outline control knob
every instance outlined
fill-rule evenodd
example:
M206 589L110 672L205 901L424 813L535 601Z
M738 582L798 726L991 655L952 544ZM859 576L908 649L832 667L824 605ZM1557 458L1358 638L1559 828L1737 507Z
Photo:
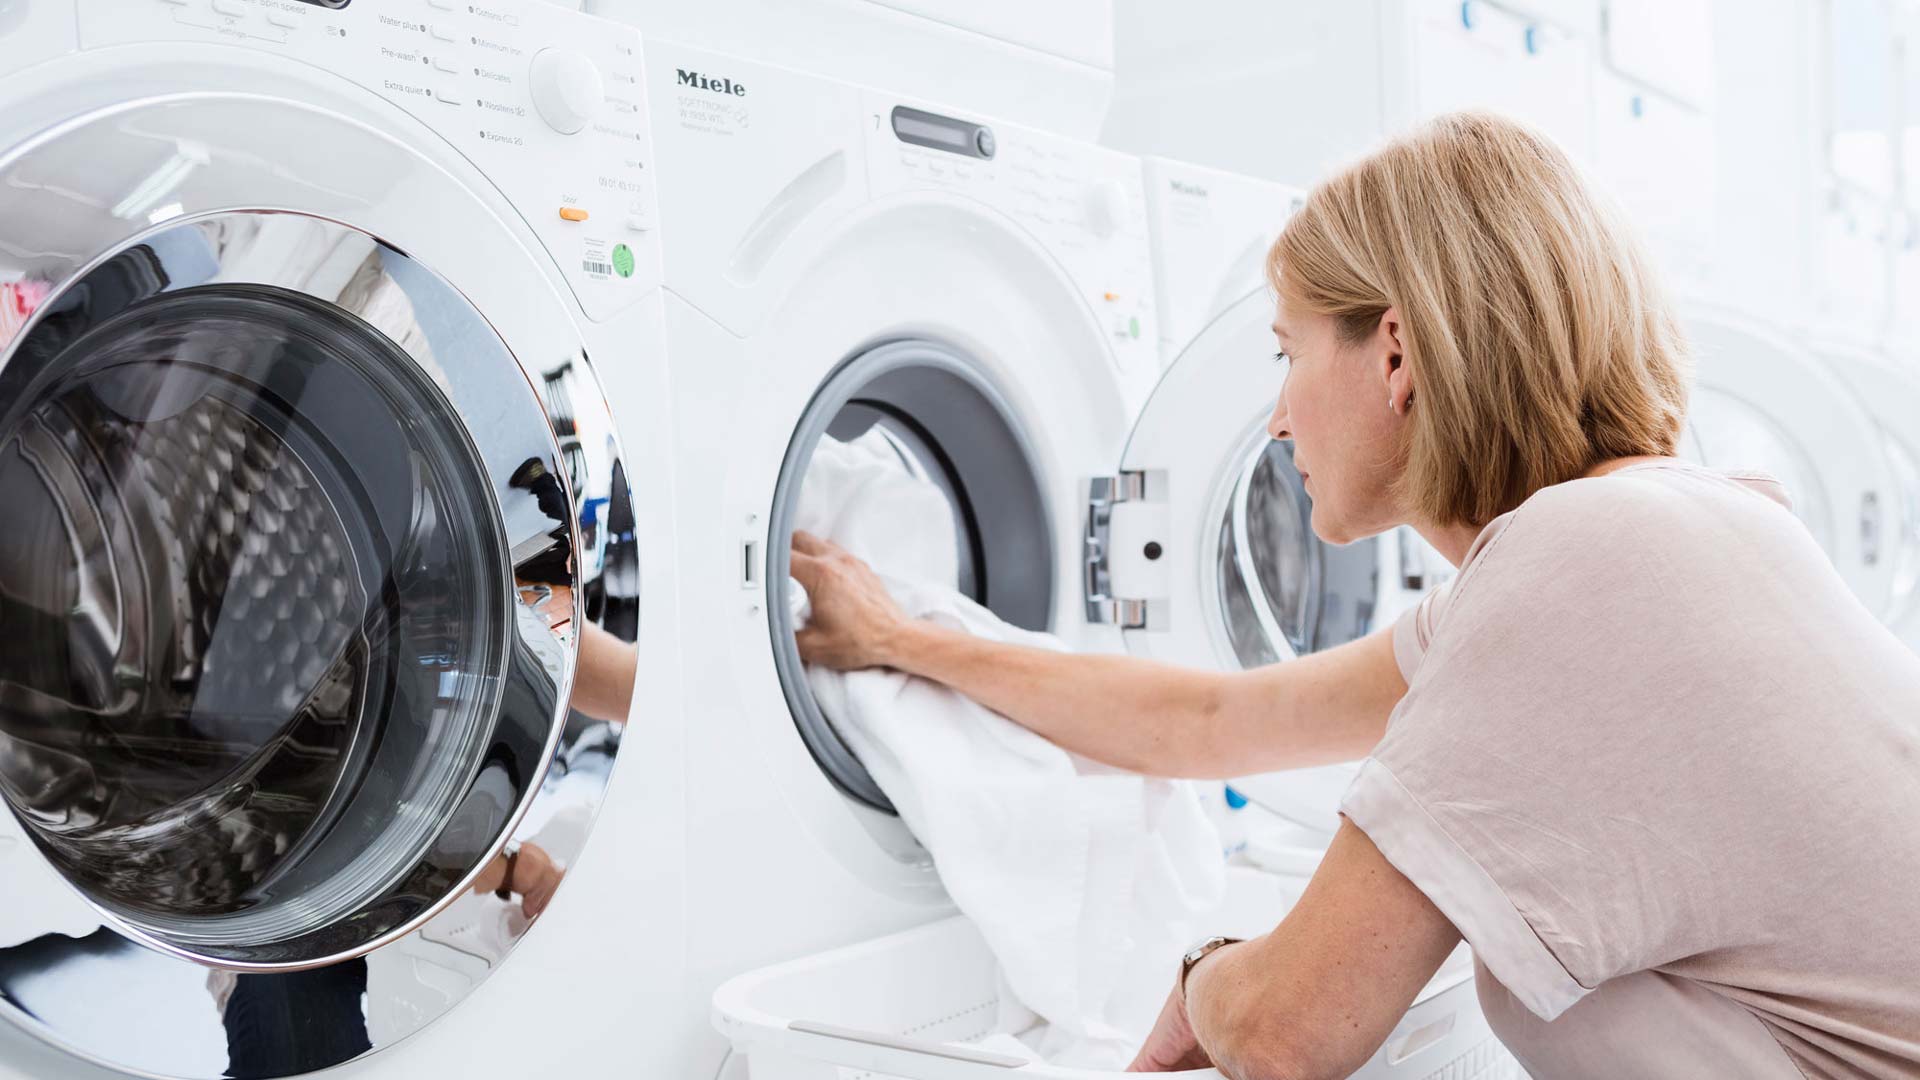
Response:
M539 114L552 128L564 134L572 134L581 130L599 113L605 102L603 82L598 69L588 57L576 51L559 48L544 48L532 60L530 82L534 103Z

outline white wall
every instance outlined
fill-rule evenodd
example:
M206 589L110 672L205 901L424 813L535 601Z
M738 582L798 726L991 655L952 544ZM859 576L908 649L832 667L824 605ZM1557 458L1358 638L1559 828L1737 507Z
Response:
M1920 338L1920 294L1920 262L1916 251L1905 278L1896 280L1883 221L1849 233L1828 210L1823 5L1863 0L1473 0L1464 26L1458 0L1115 0L1115 93L1102 138L1117 147L1304 186L1423 115L1473 104L1498 107L1544 126L1626 207L1674 282L1685 292L1793 322L1873 336L1906 316ZM1514 45L1531 26L1539 34L1524 51ZM1914 9L1915 0L1865 0ZM1920 176L1910 200L1920 207ZM1920 160L1920 135L1908 155Z

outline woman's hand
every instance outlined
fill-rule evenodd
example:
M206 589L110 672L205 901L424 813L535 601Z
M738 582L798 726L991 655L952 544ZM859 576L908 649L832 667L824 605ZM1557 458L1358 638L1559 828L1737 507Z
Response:
M1168 1072L1211 1068L1215 1064L1199 1044L1189 1019L1183 989L1176 984L1157 1019L1153 1029L1127 1071L1132 1072Z
M811 608L809 623L796 634L796 642L804 661L840 671L888 665L888 646L908 619L888 593L884 584L868 565L830 542L803 531L793 533L790 573L808 592Z
M522 846L514 863L512 889L522 896L521 911L527 919L537 918L550 902L565 873L543 849L531 842Z

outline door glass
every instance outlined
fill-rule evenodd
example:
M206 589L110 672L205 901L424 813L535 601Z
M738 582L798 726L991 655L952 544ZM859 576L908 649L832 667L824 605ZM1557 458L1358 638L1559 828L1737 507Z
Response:
M1220 603L1235 660L1244 668L1261 666L1313 651L1318 616L1323 553L1311 530L1311 504L1292 461L1292 443L1263 439L1252 451L1224 511L1216 563Z
M95 904L185 950L219 955L220 946L283 940L329 924L388 887L419 858L475 775L499 699L509 623L504 544L482 465L446 400L399 347L363 321L297 293L256 286L220 285L174 291L135 305L72 341L23 345L12 361L38 374L0 421L0 498L12 520L0 543L0 792L52 863Z

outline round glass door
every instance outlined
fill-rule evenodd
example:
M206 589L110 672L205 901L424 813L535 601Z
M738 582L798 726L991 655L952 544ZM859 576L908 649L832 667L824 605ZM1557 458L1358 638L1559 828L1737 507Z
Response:
M554 431L524 372L460 294L397 251L353 229L299 214L221 213L153 232L50 295L0 368L0 495L19 522L0 539L0 631L14 644L0 655L0 795L50 867L132 937L178 956L242 968L286 969L355 956L429 918L499 842L550 747L569 658L541 601L573 589L572 526ZM455 371L467 392L492 389L495 412L476 428L474 407L449 397ZM285 263L285 251L315 251L318 263L291 274L252 269ZM436 352L434 326L464 326L455 354Z
M1216 515L1217 539L1213 573L1226 654L1220 662L1243 668L1262 666L1352 641L1375 629L1383 615L1383 539L1369 538L1343 547L1323 543L1311 529L1312 502L1293 463L1293 443L1268 439L1263 425L1246 449ZM1409 569L1402 577L1419 576Z
M183 949L225 957L235 945L292 939L352 913L412 868L475 774L493 719L510 617L501 529L488 499L484 469L445 399L404 353L364 322L290 290L215 284L155 297L55 345L64 311L15 360L39 371L0 424L0 498L18 517L0 544L0 622L13 646L0 653L0 793L54 866L97 905Z

